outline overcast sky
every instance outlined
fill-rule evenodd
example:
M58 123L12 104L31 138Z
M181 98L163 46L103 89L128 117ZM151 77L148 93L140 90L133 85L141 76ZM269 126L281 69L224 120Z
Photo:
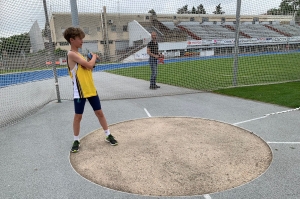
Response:
M99 12L103 6L107 6L107 12L134 13L147 13L150 9L154 9L157 14L171 13L176 13L177 9L182 7L187 4L190 11L194 5L196 7L202 3L208 14L212 14L219 2L225 14L236 14L236 0L211 0L207 1L201 0L153 0L149 1L133 0L77 0L78 10L80 12ZM44 28L45 19L44 14L43 0L0 0L0 37L5 37L26 32L28 33L33 23L37 20L40 28ZM271 8L278 8L282 0L242 0L241 15L250 14L261 14L266 13L267 10ZM52 12L70 12L70 0L47 0L47 6L49 14Z

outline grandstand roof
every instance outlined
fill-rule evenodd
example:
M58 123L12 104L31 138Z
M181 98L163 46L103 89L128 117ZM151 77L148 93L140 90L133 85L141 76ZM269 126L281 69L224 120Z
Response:
M190 18L193 17L195 21L199 21L203 18L209 18L209 21L215 21L213 20L221 21L224 17L226 21L233 21L237 20L235 15L217 14L158 14L155 16L158 20L162 21L179 20L186 21L190 21ZM254 19L254 18L258 18L261 21L289 21L293 20L293 16L291 15L241 15L241 21L250 21ZM151 14L149 13L105 13L109 16L130 16L130 17L134 16L138 17L151 16ZM71 15L71 13L69 12L53 12L52 15L57 15L55 16L64 15ZM97 13L83 12L79 12L79 15L97 15L101 12Z

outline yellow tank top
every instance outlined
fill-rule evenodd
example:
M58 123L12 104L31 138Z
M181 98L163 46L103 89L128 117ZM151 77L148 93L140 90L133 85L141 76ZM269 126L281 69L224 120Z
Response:
M97 95L97 91L93 80L92 71L91 69L87 69L81 66L81 65L77 63L71 72L69 65L68 66L69 74L73 82L74 99L75 98L86 98L90 97L95 96ZM78 54L84 59L85 59L79 52Z

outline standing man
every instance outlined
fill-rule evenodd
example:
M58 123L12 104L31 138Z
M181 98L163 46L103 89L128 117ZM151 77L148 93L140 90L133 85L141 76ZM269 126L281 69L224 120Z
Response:
M156 32L152 32L151 35L152 40L148 43L147 48L147 53L150 57L149 58L149 62L151 70L150 85L150 89L156 89L161 87L157 85L156 84L157 70L158 60L159 56L160 58L158 51L158 44L156 40L157 37Z

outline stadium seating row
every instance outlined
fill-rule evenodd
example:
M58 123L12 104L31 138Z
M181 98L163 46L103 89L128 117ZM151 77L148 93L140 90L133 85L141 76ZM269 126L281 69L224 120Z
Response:
M204 40L217 39L215 38L222 39L235 38L235 31L236 25L234 24L227 25L221 24L207 24L205 25L198 22L182 22L176 25L172 22L158 22L164 25L166 29L173 31L184 32L190 32L196 36L194 38L190 33L191 39L200 38ZM272 37L295 36L300 36L300 26L298 25L293 26L284 24L285 25L275 24L243 24L243 22L240 26L241 38L251 38ZM145 29L150 32L155 31L154 27L150 27L150 24L146 25L144 24ZM181 29L178 27L183 27ZM187 37L190 35L185 36Z

